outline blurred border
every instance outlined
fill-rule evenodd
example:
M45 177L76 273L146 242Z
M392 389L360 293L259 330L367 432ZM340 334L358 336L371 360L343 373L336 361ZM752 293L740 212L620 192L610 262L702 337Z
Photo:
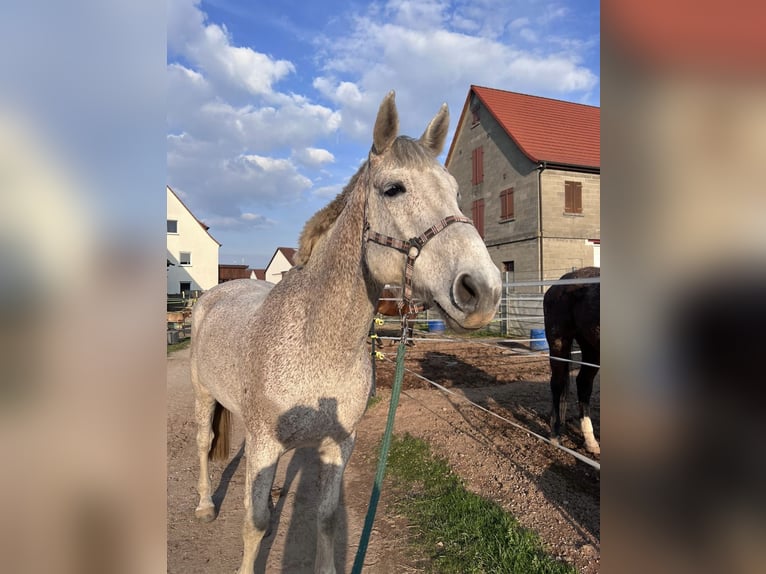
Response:
M147 0L108 2L33 0L4 4L0 11L0 390L0 446L2 450L0 544L4 572L156 572L165 570L165 356L164 311L165 59L165 4Z
M630 2L606 3L602 8L602 261L603 381L609 381L602 394L603 502L603 571L608 572L761 572L766 561L766 498L762 486L766 481L763 353L766 318L766 195L763 191L762 170L766 160L766 35L762 30L766 8L755 2Z

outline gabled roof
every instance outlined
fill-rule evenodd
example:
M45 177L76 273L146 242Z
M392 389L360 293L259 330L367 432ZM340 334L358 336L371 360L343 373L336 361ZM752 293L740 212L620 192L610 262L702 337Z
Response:
M264 269L251 269L251 274L254 274L256 278L257 279L261 280L265 280L265 276L266 270Z
M266 267L267 270L273 261L277 254L281 252L286 259L287 259L291 266L295 266L294 257L297 251L297 248L283 247L278 247L275 251Z
M293 248L285 247L277 247L277 251L283 252L282 253L290 263L291 265L295 265L294 258L297 249Z
M179 196L175 193L173 189L166 185L167 190L172 194L187 211L192 217L203 229L219 246L223 245L215 239L209 231L209 227L197 218L194 214L184 203Z
M473 93L477 97L521 150L532 161L600 169L600 108L581 104L472 85L469 90L461 117L468 113ZM448 165L459 134L459 126L447 156Z

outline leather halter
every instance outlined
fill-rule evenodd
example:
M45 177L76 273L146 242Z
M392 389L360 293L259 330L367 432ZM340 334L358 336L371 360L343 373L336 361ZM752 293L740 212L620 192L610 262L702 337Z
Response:
M415 305L412 298L412 280L415 262L427 242L450 225L454 223L462 223L473 224L472 220L463 216L447 216L421 234L406 241L371 231L369 223L365 220L364 232L366 241L371 241L386 247L389 247L406 254L406 259L402 283L403 291L403 298L397 303L402 323L402 338L406 337L407 315L416 314L424 310L425 306L421 304Z

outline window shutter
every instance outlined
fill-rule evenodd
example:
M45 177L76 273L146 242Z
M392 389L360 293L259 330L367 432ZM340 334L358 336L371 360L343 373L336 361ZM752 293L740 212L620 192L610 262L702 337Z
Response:
M473 202L472 209L472 217L474 225L482 238L484 238L484 199L478 199Z
M483 148L484 147L480 146L472 151L472 184L475 185L483 181Z
M506 194L507 190L502 190L500 193L501 216L501 220L506 218Z
M483 172L483 146L478 147L478 183L483 182L484 173Z
M565 181L565 213L582 213L582 182Z
M501 219L510 219L514 217L514 213L513 196L514 192L513 188L509 188L501 192Z
M574 208L576 213L582 213L582 182L574 182L573 189L574 198L573 199Z

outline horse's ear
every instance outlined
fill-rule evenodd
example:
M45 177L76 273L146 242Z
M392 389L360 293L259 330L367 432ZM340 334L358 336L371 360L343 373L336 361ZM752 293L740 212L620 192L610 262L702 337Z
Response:
M398 134L399 125L398 114L395 103L395 94L392 89L386 96L381 103L376 120L373 133L373 153L380 154L390 147Z
M420 139L421 144L432 151L434 156L438 156L441 152L444 146L448 132L449 120L449 111L446 103L443 103L440 109L428 125Z

